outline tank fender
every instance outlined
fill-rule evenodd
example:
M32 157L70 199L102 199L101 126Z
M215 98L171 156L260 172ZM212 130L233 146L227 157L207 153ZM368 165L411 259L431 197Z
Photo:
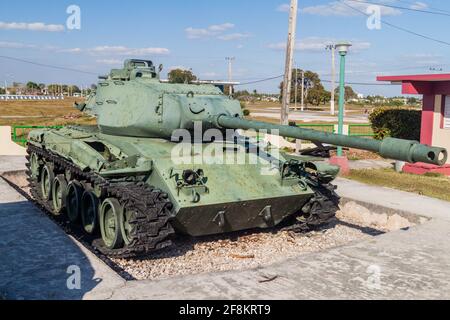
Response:
M332 181L336 178L340 171L340 167L338 166L331 165L325 161L311 161L305 163L305 167L316 171L318 177L321 182L325 183L329 183Z

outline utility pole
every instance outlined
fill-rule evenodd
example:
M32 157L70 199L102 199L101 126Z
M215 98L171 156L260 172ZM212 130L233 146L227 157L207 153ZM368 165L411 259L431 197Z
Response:
M294 99L295 103L294 110L297 110L297 104L298 88L298 69L296 65L295 67L295 97Z
M335 56L335 52L336 46L332 44L327 46L326 49L331 51L332 57L332 66L331 93L330 110L330 114L334 116L335 114L335 101L336 75Z
M289 109L291 92L292 72L293 59L294 51L296 36L297 16L298 12L298 0L291 0L289 22L289 28L287 44L286 53L286 57L285 72L283 86L283 100L281 114L281 125L289 125Z
M301 73L302 78L301 89L301 111L304 111L304 91L305 87L304 89L305 79L305 73L302 69L302 75Z
M226 57L226 59L228 62L228 81L230 82L229 87L229 95L231 96L233 94L232 89L232 84L231 86L232 78L232 64L235 59L235 57Z

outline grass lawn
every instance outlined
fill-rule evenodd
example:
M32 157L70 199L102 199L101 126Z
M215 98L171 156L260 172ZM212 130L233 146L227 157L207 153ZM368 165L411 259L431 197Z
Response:
M16 125L46 125L50 126L76 124L91 124L95 123L92 118L85 115L77 110L73 107L74 102L79 102L83 99L67 98L63 100L47 101L0 101L0 125L7 125L11 126Z
M352 170L349 176L346 176L346 178L371 185L382 186L401 190L435 198L447 201L450 201L450 178L445 176L433 175L428 175L422 176L396 172L392 169L367 169L363 170Z

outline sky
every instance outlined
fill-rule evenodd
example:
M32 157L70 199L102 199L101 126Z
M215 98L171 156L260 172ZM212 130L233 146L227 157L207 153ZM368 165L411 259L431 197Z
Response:
M284 71L286 42L288 30L288 0L231 0L223 1L201 0L132 0L128 1L108 0L45 0L31 1L0 1L0 83L8 82L69 83L86 86L97 82L97 75L107 74L111 68L120 68L126 58L143 58L152 60L155 65L164 64L164 76L173 68L191 69L201 80L227 80L228 65L224 57L233 57L233 80L246 83L282 75ZM299 0L295 66L316 72L325 80L331 80L331 53L325 50L325 45L347 40L353 44L347 59L346 77L348 82L374 83L378 75L418 74L450 71L449 50L450 0L366 0L372 3L382 3L392 7L378 6L382 21L381 28L368 28L367 10L376 14L370 4L351 0L338 1L320 0ZM352 85L359 94L401 95L399 86L376 85ZM241 86L237 88L277 94L281 78ZM73 12L72 4L80 9L79 29L74 28ZM431 40L391 27L387 23L432 38ZM77 70L73 71L47 68L36 64L49 65ZM4 57L35 62L29 64ZM413 10L432 11L433 14Z

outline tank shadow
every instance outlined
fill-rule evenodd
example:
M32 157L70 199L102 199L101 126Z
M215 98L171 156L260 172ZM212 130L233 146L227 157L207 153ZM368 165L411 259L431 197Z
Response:
M28 201L21 201L10 203L0 203L0 294L4 299L17 300L78 300L82 298L100 284L102 280L95 277L95 270L82 250L39 210Z
M355 224L350 223L336 219L336 221L331 222L334 226L336 225L340 225L359 230L359 231L370 236L379 236L385 234L386 232L376 229L369 227L360 226Z
M76 239L79 243L89 250L116 272L126 280L135 280L135 278L106 256L102 254L92 246L92 243L97 237L90 236L83 232L80 226L69 225L63 218L46 215L41 211L45 211L45 208L40 207L34 203L34 199L24 189L28 184L25 177L26 175L24 171L17 171L1 176L0 179L4 180L7 184L17 191L21 195L28 200L30 204L58 227L62 229L62 231Z

